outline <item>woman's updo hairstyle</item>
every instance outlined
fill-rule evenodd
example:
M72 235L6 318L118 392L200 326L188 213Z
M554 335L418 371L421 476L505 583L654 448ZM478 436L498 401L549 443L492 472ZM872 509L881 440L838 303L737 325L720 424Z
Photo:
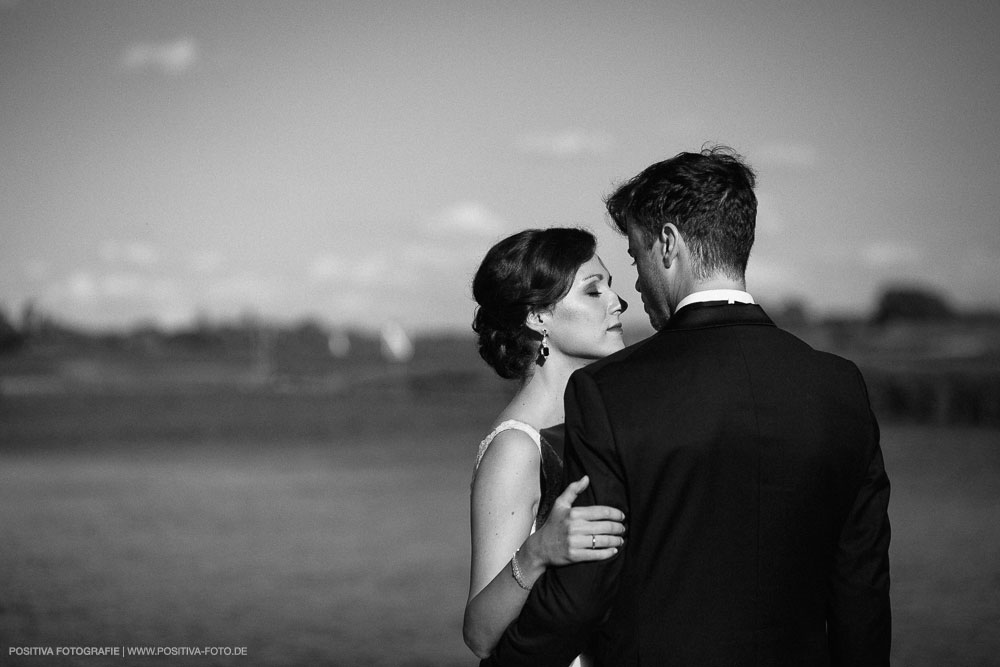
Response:
M525 324L531 310L543 310L552 306L568 293L578 268L593 257L596 251L596 238L588 231L572 228L527 229L500 241L488 251L473 280L473 295L478 305L472 327L478 335L478 346L481 357L502 377L508 379L524 379L537 355L541 336Z

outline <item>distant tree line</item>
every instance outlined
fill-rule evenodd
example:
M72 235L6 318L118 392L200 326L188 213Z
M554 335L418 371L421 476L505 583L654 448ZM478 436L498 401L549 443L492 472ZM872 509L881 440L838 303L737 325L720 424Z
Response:
M293 338L305 346L326 346L329 342L330 328L314 319L305 319L295 323L278 325L247 316L228 322L213 322L201 316L188 326L170 332L152 324L139 324L125 331L93 332L61 321L29 304L23 310L20 323L16 323L0 305L0 354L16 351L31 339L66 343L92 341L101 341L111 344L129 341L150 344L158 343L203 347L259 344L261 336ZM915 323L981 321L1000 321L1000 311L971 312L960 311L952 306L944 296L926 287L894 286L884 289L871 316L859 319L858 323L885 325L896 323ZM791 301L774 310L775 319L782 325L796 328L808 323L808 309L803 301ZM377 335L356 330L353 334L362 338Z
M960 311L933 290L903 286L884 289L870 317L811 320L804 303L792 302L776 308L764 304L778 324L796 332L811 344L854 360L863 370L873 405L880 418L922 422L1000 425L1000 313ZM86 356L92 359L139 360L164 364L173 362L227 364L234 368L253 368L261 377L286 378L292 382L353 369L385 367L379 332L332 327L311 319L280 325L251 317L216 323L202 316L183 329L169 330L148 323L125 331L95 332L69 326L29 306L18 324L0 307L0 354L7 354L10 368L43 368L33 360ZM471 331L419 337L407 379L423 388L441 385L470 387L473 382L493 384L500 382L489 374L476 353Z

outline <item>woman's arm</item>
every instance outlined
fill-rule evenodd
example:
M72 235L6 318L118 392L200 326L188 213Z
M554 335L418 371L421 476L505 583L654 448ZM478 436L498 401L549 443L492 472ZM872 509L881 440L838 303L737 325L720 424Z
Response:
M540 458L538 448L528 435L512 429L498 434L488 448L479 465L472 491L471 505L472 557L469 600L466 606L463 633L466 643L479 658L487 657L508 625L516 618L528 594L513 578L510 567L511 555L520 548L518 560L525 584L530 587L544 571L545 565L525 542L529 536L540 496L538 477Z
M490 654L505 630L520 612L529 592L512 577L511 556L516 550L522 583L530 588L548 567L611 558L624 541L624 514L612 507L594 506L573 508L572 504L590 481L585 477L569 485L556 501L545 525L534 534L530 534L540 496L538 477L539 453L532 440L520 432L511 430L496 437L479 466L472 492L472 565L469 600L466 607L463 629L465 641L478 657L485 658Z

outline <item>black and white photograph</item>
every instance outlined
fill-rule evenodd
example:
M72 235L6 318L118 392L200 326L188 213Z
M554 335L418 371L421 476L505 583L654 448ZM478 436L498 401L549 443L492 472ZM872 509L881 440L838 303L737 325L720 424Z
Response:
M987 1L716 2L488 2L447 0L0 0L0 666L550 667L778 665L920 667L997 665L1000 648L1000 11Z

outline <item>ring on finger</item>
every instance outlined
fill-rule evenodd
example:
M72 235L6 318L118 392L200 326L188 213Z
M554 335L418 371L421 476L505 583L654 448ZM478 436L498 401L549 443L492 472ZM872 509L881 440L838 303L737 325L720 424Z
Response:
M593 535L592 533L592 544L591 549L595 549L597 548L596 539L596 535Z

